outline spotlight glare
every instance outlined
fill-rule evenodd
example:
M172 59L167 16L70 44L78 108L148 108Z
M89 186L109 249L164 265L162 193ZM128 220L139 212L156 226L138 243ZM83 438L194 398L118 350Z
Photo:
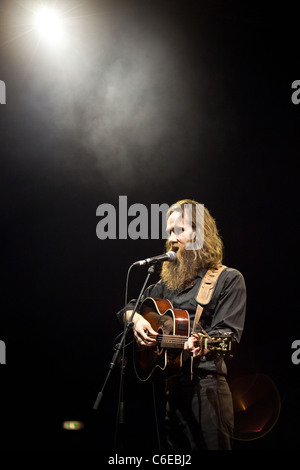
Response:
M47 40L56 41L61 38L62 34L62 20L58 12L50 8L46 7L39 9L35 14L35 24L36 28L41 36Z

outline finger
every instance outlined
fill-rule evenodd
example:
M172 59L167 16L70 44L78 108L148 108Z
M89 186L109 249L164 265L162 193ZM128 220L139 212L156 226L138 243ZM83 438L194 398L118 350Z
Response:
M146 340L140 339L139 341L138 339L138 344L145 347L153 347L153 342L150 342Z
M154 329L150 323L146 323L148 324L144 325L145 327L145 329L149 334L157 336L156 335L159 333L155 330Z
M141 340L143 341L143 342L148 345L152 345L156 343L156 340L154 338L150 338L148 337Z
M188 340L188 347L191 349L193 349L195 346L197 342L196 338L192 337L191 336Z
M193 350L193 357L197 357L201 355L202 355L202 349L199 347L195 348Z
M156 339L149 336L148 336L146 332L142 331L143 332L137 332L137 333L136 337L138 342L143 345L154 345L152 344L156 342Z

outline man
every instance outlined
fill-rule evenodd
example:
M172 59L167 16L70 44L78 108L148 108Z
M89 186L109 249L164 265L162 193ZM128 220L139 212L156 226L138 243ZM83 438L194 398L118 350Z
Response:
M200 305L201 314L200 319L195 326L195 330L184 344L184 348L187 358L183 363L181 373L167 380L167 401L165 422L168 450L231 450L231 438L233 434L233 409L231 393L226 379L227 371L226 363L222 355L217 355L199 345L200 336L228 335L236 343L240 342L244 326L246 307L246 289L243 276L238 270L222 266L210 300L207 305ZM166 250L176 252L176 261L163 263L159 283L146 288L141 302L148 297L155 299L168 299L174 308L188 311L190 322L190 331L192 331L198 304L196 299L206 273L219 269L223 259L223 245L214 219L206 208L194 200L184 199L171 206L167 214L167 231L169 235L166 244ZM141 348L153 348L157 341L157 333L148 320L140 313L138 308L132 320L135 339ZM118 318L129 320L135 304L134 300L118 313Z

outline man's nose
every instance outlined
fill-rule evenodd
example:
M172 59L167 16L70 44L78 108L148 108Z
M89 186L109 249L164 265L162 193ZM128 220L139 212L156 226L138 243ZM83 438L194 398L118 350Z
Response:
M177 237L174 232L172 232L169 237L168 241L171 243L177 242Z

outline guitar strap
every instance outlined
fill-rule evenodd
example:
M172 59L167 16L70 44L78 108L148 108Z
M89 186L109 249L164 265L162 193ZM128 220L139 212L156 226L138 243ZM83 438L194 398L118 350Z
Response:
M198 324L203 310L206 305L210 302L215 286L220 275L226 267L225 265L221 265L215 269L209 269L206 273L202 281L198 292L196 298L197 303L198 303L194 320L192 331L193 334Z
M196 297L197 307L192 330L192 334L194 333L199 322L202 313L204 308L210 301L216 285L218 279L221 273L226 269L226 265L219 265L218 268L208 269L202 281L199 290ZM203 334L209 338L209 336L202 327L200 324ZM191 357L191 379L192 377L193 357Z

